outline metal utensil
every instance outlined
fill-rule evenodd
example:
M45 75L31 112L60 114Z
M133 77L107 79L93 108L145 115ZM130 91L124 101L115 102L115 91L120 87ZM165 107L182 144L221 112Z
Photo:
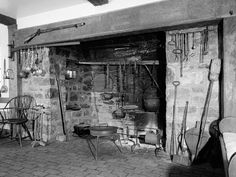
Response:
M8 88L6 84L5 85L6 73L6 61L4 58L4 69L3 73L4 71L3 76L3 85L1 87L0 92L2 93L6 93L8 90Z
M204 39L203 34L204 36L203 32L200 32L200 44L199 51L200 49L199 56L199 63L203 63L203 41Z
M208 25L205 30L204 28L203 35L204 33L203 47L203 53L201 54L206 55L208 54L209 45L208 42L209 35L208 34Z
M185 59L183 60L188 61L189 53L189 35L187 32L185 35L185 57L184 55Z
M196 48L195 45L195 32L193 32L192 35L192 45L191 49L194 50Z
M183 60L184 52L183 54L184 48L184 34L181 34L180 37L180 48L182 51L182 53L180 55L180 77L184 76L183 75Z

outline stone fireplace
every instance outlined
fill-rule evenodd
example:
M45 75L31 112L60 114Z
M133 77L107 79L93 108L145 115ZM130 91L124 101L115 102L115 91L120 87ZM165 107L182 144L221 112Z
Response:
M106 39L83 42L77 46L67 46L36 48L31 50L38 50L44 52L41 63L42 68L45 72L44 75L37 75L31 74L26 78L22 78L22 93L34 96L38 104L44 105L46 114L43 117L44 127L43 136L45 141L52 141L62 134L62 128L59 107L58 92L56 84L54 62L58 63L60 67L60 82L62 89L63 106L67 132L71 135L74 125L82 123L91 125L100 124L105 124L122 127L122 120L114 118L114 113L120 106L129 105L137 105L138 109L147 112L153 112L156 118L155 122L148 126L154 126L161 130L164 139L163 143L168 152L171 132L171 125L173 114L173 109L174 89L172 82L176 80L180 81L180 85L178 88L176 116L176 130L178 134L183 116L185 102L189 100L189 106L187 118L187 127L191 128L195 126L196 121L200 121L209 81L208 74L210 59L218 57L218 32L217 26L208 26L208 53L204 55L200 55L202 41L201 32L207 27L200 27L162 32L145 33L143 34L115 37ZM189 56L182 64L182 77L180 74L180 63L173 51L176 46L169 43L173 38L174 34L178 34L183 33L188 34ZM208 127L213 120L219 119L219 83L215 82L212 95L207 122ZM150 111L146 110L143 97L147 91L156 88L156 94L160 99L160 104L158 110L154 111ZM112 98L108 99L104 98L104 93L112 93ZM155 84L155 80L160 88L158 90ZM21 61L21 67L24 67L24 61ZM29 52L26 50L21 50L22 53ZM135 125L131 122L130 126ZM203 57L200 62L200 57Z

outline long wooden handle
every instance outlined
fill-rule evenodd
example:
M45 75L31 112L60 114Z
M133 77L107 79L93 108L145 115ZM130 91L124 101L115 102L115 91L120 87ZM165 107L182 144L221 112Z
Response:
M219 59L213 59L211 60L210 69L210 73L209 77L210 83L208 89L205 103L202 115L201 120L200 126L198 139L196 149L195 157L196 159L201 149L201 147L202 139L206 123L208 113L209 105L211 97L212 89L214 81L216 81L218 78L220 72L221 64L221 60Z
M170 146L170 155L172 159L174 154L175 148L175 138L176 140L175 131L175 106L173 106L173 112L172 127L171 137Z
M177 92L177 88L180 83L179 81L174 81L173 83L175 91L174 89L174 99L173 112L172 127L171 137L170 150L170 155L172 159L174 154L176 144L175 141L176 141L175 126L175 120L176 104Z
M196 159L198 155L201 149L200 149L202 141L202 139L204 132L205 127L208 114L209 105L211 97L212 90L213 86L213 82L215 81L210 81L210 84L209 85L206 99L203 111L200 125L199 134L196 148L195 157Z
M62 103L61 94L61 88L60 84L59 80L60 82L59 78L60 74L60 70L59 65L55 64L54 65L55 73L57 86L58 90L59 100L59 104L60 108L61 118L62 124L63 134L66 135L65 127L64 116L64 111Z
M180 149L182 154L184 151L184 136L186 129L187 111L188 113L188 101L186 101L184 112L183 117L181 128L180 134L178 140L178 145L176 153L178 154L178 153Z

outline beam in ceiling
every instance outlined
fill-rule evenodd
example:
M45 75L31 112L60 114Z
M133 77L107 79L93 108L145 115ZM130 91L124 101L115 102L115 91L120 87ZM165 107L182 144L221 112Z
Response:
M87 0L95 6L98 6L106 4L108 4L108 0Z
M6 16L2 14L0 14L0 23L8 26L11 25L17 24L16 23L16 19L12 18L8 16Z

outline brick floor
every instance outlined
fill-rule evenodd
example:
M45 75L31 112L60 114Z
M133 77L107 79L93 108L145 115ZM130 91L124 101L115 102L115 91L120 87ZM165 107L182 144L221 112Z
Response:
M95 161L89 150L86 140L75 137L71 137L69 141L65 142L56 142L49 144L45 147L39 146L32 148L29 141L24 141L21 149L16 142L5 143L5 140L1 139L0 142L0 177L224 177L223 169L212 169L211 165L205 164L198 166L187 167L171 163L168 154L162 151L155 158L154 151L154 147L136 149L132 154L128 145L122 148L122 154L117 150L114 145L108 142L100 144L99 149L100 149L97 162Z

